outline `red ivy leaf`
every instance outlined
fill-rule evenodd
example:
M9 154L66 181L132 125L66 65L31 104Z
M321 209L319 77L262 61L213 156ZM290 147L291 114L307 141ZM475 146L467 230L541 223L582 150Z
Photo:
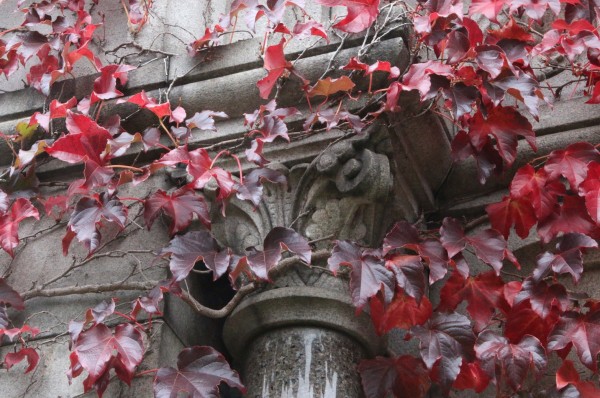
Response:
M487 206L486 210L489 216L492 227L501 232L504 238L508 238L512 226L514 226L518 236L524 239L528 236L530 230L537 222L536 216L529 200L524 198L516 200L506 195L501 202L495 203Z
M572 343L575 347L578 356L581 362L587 367L596 373L597 369L597 357L600 352L600 311L595 309L583 314L574 311L570 311L564 314L549 336L548 349L554 351L563 349Z
M429 266L429 281L430 285L441 279L446 275L448 263L449 260L446 251L438 240L434 239L427 239L417 246L419 254Z
M467 240L460 222L453 218L445 217L440 228L440 239L450 258L452 258L466 247Z
M489 83L492 87L502 90L502 92L510 95L519 101L523 102L526 108L537 121L539 117L538 105L540 100L544 100L544 96L540 88L538 81L522 71L518 76L507 76L499 78L494 81ZM515 59L509 59L511 62L508 66L514 69L512 63L523 62L528 56L523 43L518 43L501 41L499 44L503 45L508 53L504 56ZM498 93L493 96L494 101L498 102L502 100L503 94Z
M505 0L473 0L470 6L468 11L469 15L477 14L481 14L483 15L492 21L496 21L497 17L506 3Z
M234 191L236 184L233 180L230 173L219 167L214 166L213 162L205 149L201 148L188 153L189 159L187 162L187 172L192 176L194 180L192 184L195 189L202 189L213 177L217 183L219 190L218 199L222 200L230 196Z
M492 136L496 141L495 146L500 156L504 159L508 166L512 165L515 160L518 140L519 136L525 137L532 149L536 150L535 139L535 135L531 123L513 107L508 107L498 106L491 109L485 119L479 110L469 121L470 128L469 133L470 141L477 151L481 151L490 140Z
M530 369L533 369L535 376L539 376L546 366L547 362L545 350L538 339L532 336L527 335L517 344L510 344L506 338L497 335L490 330L486 330L479 335L475 349L477 356L488 375L499 382L505 377L508 384L513 390L517 391L521 386Z
M259 88L261 98L266 99L268 98L274 86L281 75L288 69L292 67L291 63L285 59L284 53L283 49L286 41L282 38L279 44L270 46L266 49L264 57L264 68L268 71L268 75L257 83L257 87Z
M482 370L478 362L468 363L463 361L460 372L452 387L461 390L472 389L479 393L483 392L489 384L490 380L489 376Z
M538 219L543 219L551 214L557 202L557 195L565 193L563 184L556 182L550 185L547 173L544 169L535 170L532 166L528 164L520 168L514 176L510 186L510 192L511 198L528 200L532 206Z
M531 335L535 337L546 347L548 336L558 321L560 315L556 312L551 312L546 318L542 318L532 309L528 299L513 306L506 316L507 319L504 330L504 334L511 342L515 343L519 341L526 335Z
M450 102L452 106L451 108L455 118L460 119L465 114L469 114L472 109L472 104L479 98L480 94L475 86L468 86L461 82L458 82L448 88L444 88L442 91L443 96Z
M51 101L49 108L50 108L49 112L43 114L39 112L35 112L31 117L29 123L30 127L36 123L39 123L42 128L47 131L49 130L49 124L50 120L57 118L63 118L67 116L67 111L73 107L77 104L77 97L73 97L63 104L56 99Z
M285 249L296 254L306 263L310 265L311 257L311 250L310 246L305 238L290 228L280 227L274 227L267 235L264 240L262 251L255 251L247 256L247 261L249 266L259 279L269 280L268 273L281 259L281 250Z
M382 335L395 328L405 329L409 329L414 326L421 325L427 321L432 314L432 305L427 297L423 297L420 303L417 303L415 299L402 293L396 293L391 303L386 306L377 296L373 297L370 301L371 318L379 335Z
M344 66L339 69L346 70L357 70L364 71L367 76L372 74L377 71L390 73L389 79L393 79L399 76L400 72L397 67L393 67L390 62L386 61L377 61L371 65L369 65L360 61L355 57L352 57L348 63Z
M543 281L535 282L533 279L529 278L523 281L522 290L515 298L514 302L515 304L528 299L533 310L543 319L547 318L556 309L561 313L567 310L570 303L566 288L561 284L553 284L549 286Z
M533 43L535 40L533 36L530 31L522 27L517 23L513 17L510 17L510 21L496 29L489 31L489 35L498 41L505 39L518 41L526 43Z
M408 295L414 298L417 304L420 303L425 291L425 271L420 256L395 254L387 257L386 260L386 267L394 273L397 285Z
M579 392L579 398L594 398L599 396L600 391L593 382L585 381L581 381L578 371L576 370L572 361L568 360L564 360L563 363L556 373L556 385L558 389L562 389L571 384L576 387Z
M186 124L190 129L197 128L201 130L205 130L216 131L215 122L214 117L224 118L228 118L227 114L223 112L216 112L208 110L205 110L201 112L196 112L192 117L186 120Z
M506 242L498 231L491 229L484 230L473 236L469 237L466 236L458 220L451 218L445 218L440 229L441 243L448 252L448 256L452 258L464 249L467 243L471 245L475 251L475 253L479 259L492 266L498 275L502 267L502 260L504 259L506 250Z
M431 382L427 374L427 370L420 359L408 355L404 355L396 358L391 358L377 357L371 360L363 360L359 365L359 370L361 377L364 392L367 398L376 398L387 397L391 392L395 396L404 396L414 398L424 398L430 386Z
M169 121L173 123L173 122L178 124L183 123L187 115L187 114L184 108L180 106L177 106L176 108L172 110L171 115Z
M336 274L340 266L349 266L351 270L350 286L353 304L359 312L370 298L374 296L381 290L383 290L386 302L395 288L394 274L384 266L382 260L367 250L361 250L351 242L345 241L337 241L331 256L328 261L329 269Z
M534 1L530 0L515 0L510 2L510 11L514 12L521 7L523 7L524 13L529 17L534 20L539 21L543 18L547 8L551 9L555 16L559 14L561 7L561 2L558 0L538 0Z
M136 94L132 96L126 100L118 100L117 103L122 103L126 102L133 103L137 105L141 108L145 108L149 110L155 114L158 118L162 118L171 115L171 109L170 104L171 103L167 102L160 104L154 98L150 97L149 98L143 89L141 92Z
M588 215L584 199L578 196L567 195L563 197L563 204L559 207L555 208L555 211L538 225L538 234L545 244L561 233L572 233L591 234L597 228L594 222Z
M117 352L116 360L121 369L125 371L130 381L133 376L136 368L141 362L144 352L143 339L141 334L136 328L129 324L121 324L116 327L114 335L105 324L98 324L81 333L74 346L74 351L80 364L89 374L89 383L93 384L109 370L113 356L113 350Z
M428 369L432 369L435 364L437 368L437 377L443 390L447 391L456 379L459 373L463 358L467 359L472 356L472 348L475 340L469 319L459 313L440 313L436 312L425 325L415 327L411 330L413 335L419 339L421 356Z
M310 35L314 36L318 36L324 38L329 44L329 38L327 34L325 29L322 24L314 20L310 20L306 22L298 22L294 25L293 32L296 38L302 38Z
M186 278L189 273L193 268L196 262L202 260L207 267L213 272L213 280L216 280L226 272L229 266L231 256L227 250L219 250L216 240L212 236L208 231L203 230L199 231L192 231L182 235L178 235L173 238L167 247L162 250L160 255L170 254L171 258L169 266L175 280L180 281Z
M455 64L465 57L470 48L470 44L468 36L464 33L458 30L453 30L447 35L447 39L445 43L445 48L444 50L447 56L447 64Z
M502 261L504 259L507 248L507 244L500 233L493 229L487 229L467 238L475 253L479 259L493 267L497 275L499 275L502 267L503 266Z
M184 187L168 195L165 191L158 190L144 202L144 219L149 230L157 216L162 212L169 216L172 220L169 231L171 236L187 228L191 222L195 213L205 226L210 227L210 217L208 207L203 197L196 194L193 190Z
M88 309L86 312L86 321L91 321L93 318L94 324L102 323L106 318L114 313L116 305L115 300L111 299L110 301L104 301L97 305L93 308ZM73 339L75 342L76 338Z
M99 229L103 220L115 223L121 228L124 228L127 216L127 207L116 197L112 197L103 192L100 196L82 197L77 203L68 223L68 228L67 233L63 239L63 252L67 253L69 247L72 239L76 236L79 241L87 248L90 254L94 252L100 245L101 234Z
M474 49L477 55L475 59L479 67L483 70L489 73L492 78L495 78L501 74L506 65L506 56L502 48L496 45L487 44L478 46Z
M334 25L334 27L345 32L354 33L358 33L363 31L369 27L376 19L379 14L379 6L380 0L317 0L318 3L330 7L339 6L343 6L347 8L347 14L345 18Z
M108 142L112 137L106 129L100 126L93 120L87 116L73 113L69 111L67 115L66 123L69 134L60 138L51 146L45 149L52 156L68 163L77 163L89 160L100 165L104 165L105 161L102 155L105 151Z
M209 27L205 29L205 34L201 37L188 45L188 53L190 56L194 56L196 52L200 49L204 47L209 47L219 42L219 38L218 33L215 28L215 31L211 31Z
M597 224L600 224L600 162L590 162L588 165L588 170L586 178L580 186L580 196L582 192L585 196L586 207L589 215Z
M600 389L598 389L594 383L589 381L579 381L581 382L577 383L576 387L580 394L579 398L595 398L599 396L600 396Z
M238 187L236 195L239 199L251 201L256 208L262 199L263 189L262 183L266 180L276 184L286 184L287 182L285 175L278 171L273 169L263 168L259 168L251 171L248 175L244 177L243 183Z
M576 385L580 380L579 374L575 368L572 361L568 360L564 360L561 366L558 370L556 374L556 385L559 390L565 387L569 384L573 384Z
M9 211L3 214L0 213L0 247L10 255L14 257L14 250L19 244L18 230L19 225L24 219L32 217L39 220L39 212L31 203L28 199L22 198L18 198L12 205Z
M448 311L453 311L463 301L468 301L467 310L475 322L475 330L480 331L486 327L497 308L502 308L506 306L504 301L503 290L504 284L501 278L491 271L464 279L459 272L453 272L450 278L443 287L440 294L440 304L437 310Z
M263 142L272 142L278 137L282 138L289 142L288 129L286 124L282 120L282 118L272 115L268 115L263 117L263 123L260 129L256 130L257 135L261 136L259 139Z
M600 81L595 84L592 92L588 101L586 101L586 104L600 104Z
M104 100L116 98L124 95L116 87L118 79L121 85L125 85L127 81L127 73L132 70L136 69L135 67L127 65L110 64L105 66L100 70L101 74L94 82L93 91L91 95L91 102L92 104L100 100Z
M177 369L170 367L159 369L154 382L154 393L157 398L170 398L185 393L192 397L208 397L217 396L220 382L224 382L230 386L245 391L237 373L231 369L224 357L211 347L199 346L194 346L181 351L178 357Z
M412 64L402 80L402 89L406 91L416 90L419 91L422 101L432 98L437 94L437 87L432 88L431 77L434 76L452 77L454 73L452 67L439 61L428 61L423 63Z
M562 175L568 180L572 190L576 191L587 175L588 165L591 162L600 162L600 154L593 145L584 142L580 142L568 146L566 149L553 151L550 155L544 167L550 178L555 179Z
M538 282L545 277L551 270L558 274L570 273L575 284L578 282L583 272L583 266L582 251L586 248L597 248L598 244L595 240L585 235L572 233L574 234L565 234L557 245L558 253L546 252L539 255L536 260L537 265L533 272L533 279Z
M173 166L182 163L187 165L186 169L189 175L193 177L193 182L189 185L196 189L203 189L210 180L214 178L218 186L218 192L217 199L222 201L227 198L235 191L236 183L232 178L229 172L219 167L215 166L207 151L203 148L199 148L193 151L188 151L187 146L180 146L163 155L157 162L153 163L153 171L165 166Z
M387 233L383 243L383 254L386 255L393 250L405 247L416 250L415 247L422 241L417 230L413 225L405 221L400 221L395 224L391 230Z
M0 304L11 306L16 309L20 311L24 309L24 302L20 295L9 285L6 282L3 278L0 278Z
M34 369L37 365L40 358L38 353L35 349L27 347L29 348L22 348L16 352L6 354L4 361L7 370L13 366L19 363L23 360L26 359L28 363L28 366L24 373L28 373Z

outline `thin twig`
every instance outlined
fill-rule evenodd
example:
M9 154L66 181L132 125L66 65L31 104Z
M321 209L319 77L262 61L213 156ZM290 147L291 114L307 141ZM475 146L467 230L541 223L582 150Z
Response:
M487 214L484 215L472 220L465 225L464 228L465 231L469 231L479 226L488 222L489 218Z
M334 234L330 234L330 235L320 238L312 240L307 243L312 244L324 241L329 240L335 237L335 235Z
M309 211L305 211L297 216L288 226L288 228L292 228L294 224L300 220L302 218L310 214L310 212Z
M203 63L206 61L203 59L197 63L192 67L185 73L182 75L174 77L171 82L165 94L167 99L168 99L170 93L176 81L186 76Z
M335 59L342 49L345 43L345 41L348 36L348 34L344 34L346 35L341 36L341 40L338 46L333 54L330 58L327 66L325 70L318 80L324 79L331 70L332 70L332 66Z

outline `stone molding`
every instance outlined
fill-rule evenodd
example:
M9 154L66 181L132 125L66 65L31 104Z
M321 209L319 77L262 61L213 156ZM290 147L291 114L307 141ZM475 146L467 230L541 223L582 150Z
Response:
M368 315L355 316L355 310L347 293L306 286L294 286L268 290L251 296L242 302L226 321L223 334L226 345L232 355L236 358L243 357L251 342L259 335L279 328L299 326L306 327L314 327L334 330L348 335L358 342L370 356L380 354L382 349L381 342L374 330Z

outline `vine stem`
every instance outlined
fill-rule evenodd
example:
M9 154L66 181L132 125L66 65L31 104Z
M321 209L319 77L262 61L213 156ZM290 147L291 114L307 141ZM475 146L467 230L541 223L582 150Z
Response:
M241 164L239 157L234 154L229 155L234 158L236 161L238 166L240 183L241 184L243 185L244 181L243 174L243 172Z
M107 165L106 168L117 169L125 169L133 171L140 173L143 173L144 171L143 169L132 166L124 165Z
M252 282L241 287L230 301L225 306L218 310L213 309L206 307L201 304L188 292L183 290L180 298L190 306L195 311L201 315L211 318L223 318L227 316L234 310L244 297L258 289L261 285L257 282ZM291 266L302 262L301 258L297 256L293 256L282 260L273 268L269 272L269 278L275 278ZM312 260L318 260L328 258L331 254L329 250L320 250L312 254Z
M175 139L166 126L161 118L159 118L159 123L170 139L173 143L176 148L180 147L179 146L178 142Z
M201 304L193 297L187 291L183 290L180 298L185 302L196 312L207 317L216 319L223 318L229 315L241 301L244 297L257 289L257 286L254 282L249 284L245 285L238 290L234 296L225 306L218 310L213 309L206 307Z
M489 221L489 215L485 214L468 222L464 227L464 231L469 231Z
M134 377L140 377L156 373L158 372L158 369L156 368L152 369L151 369L143 371L142 372L136 373Z

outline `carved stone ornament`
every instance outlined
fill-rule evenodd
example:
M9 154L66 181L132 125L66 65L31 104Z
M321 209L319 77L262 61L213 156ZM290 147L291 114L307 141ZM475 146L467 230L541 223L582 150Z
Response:
M334 277L327 272L298 264L280 275L262 291L247 297L227 320L224 329L225 343L241 368L249 397L274 398L361 397L361 390L356 365L361 358L374 355L380 351L378 339L367 316L356 317L347 286L347 280ZM300 164L289 169L282 165L273 166L288 175L288 186L265 184L263 202L255 209L245 202L236 201L227 207L227 217L213 225L213 233L224 244L241 253L247 248L259 246L266 234L275 226L291 227L315 243L318 249L329 248L334 240L349 239L368 246L378 243L393 217L387 214L393 181L388 156L376 148L386 148L386 134L373 125L370 132L333 143L309 164ZM325 259L313 261L313 265L326 267Z
M375 125L366 133L333 143L309 164L299 164L289 168L281 164L270 164L269 167L280 171L288 177L288 186L265 183L263 200L257 208L244 201L234 200L227 206L227 216L214 224L213 232L222 243L241 253L247 248L259 245L270 230L277 226L292 227L310 240L325 239L331 240L350 239L366 246L378 243L389 224L384 215L389 203L392 184L389 158L377 148L387 147L387 132ZM326 247L328 243L324 242L319 247Z

